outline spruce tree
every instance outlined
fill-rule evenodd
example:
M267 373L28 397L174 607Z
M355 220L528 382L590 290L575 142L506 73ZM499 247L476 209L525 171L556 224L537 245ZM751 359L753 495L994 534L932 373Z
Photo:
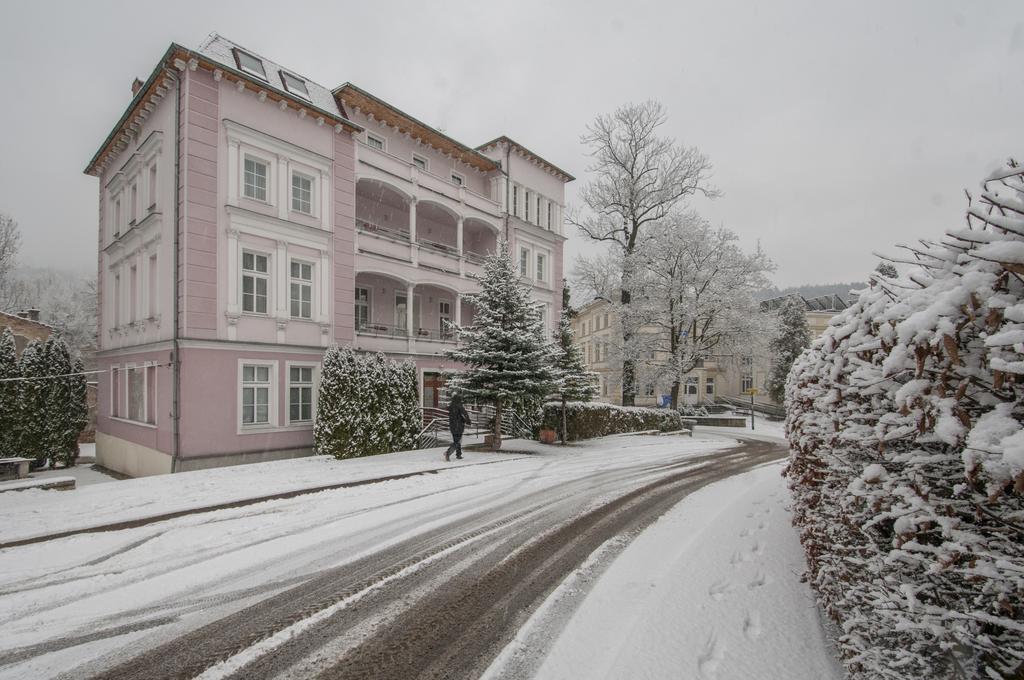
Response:
M772 368L767 383L769 395L773 400L780 404L784 401L786 380L794 361L811 343L811 333L805 316L806 306L799 297L791 296L783 301L777 313L778 329L776 336L771 340L769 346L773 361Z
M71 357L68 346L62 338L57 338L52 344L50 352L51 357L50 366L53 376L66 376L52 378L49 382L48 408L50 415L47 425L49 431L47 437L49 454L53 463L61 463L65 468L74 465L79 453L78 439L88 420L87 391L85 375L81 375L84 369L81 359Z
M20 358L19 367L22 379L19 390L20 447L22 456L33 459L32 467L37 468L45 465L48 455L46 447L48 410L47 406L48 388L46 379L49 374L45 346L41 341L33 340L24 349Z
M568 286L563 284L563 302L559 325L556 335L556 366L558 383L557 387L564 401L591 401L597 394L596 374L587 371L584 365L582 350L574 343L574 333L570 322L572 311L569 303Z
M484 263L484 275L479 278L482 292L467 295L466 299L475 307L474 328L458 328L460 347L446 352L447 357L466 366L466 370L454 374L448 384L452 394L461 394L465 399L495 403L495 415L492 447L497 450L501 445L501 425L506 407L528 407L538 403L556 387L554 364L555 352L544 331L539 304L531 301L527 287L521 283L514 263L510 256L508 242L502 241L496 254L487 258Z
M0 335L0 458L20 456L19 397L20 384L18 379L20 375L14 335L8 327Z

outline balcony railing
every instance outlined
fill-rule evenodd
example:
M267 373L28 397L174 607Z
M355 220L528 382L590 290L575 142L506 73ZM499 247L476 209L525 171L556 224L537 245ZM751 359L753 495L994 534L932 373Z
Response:
M356 330L357 334L375 337L402 338L410 337L416 339L440 342L456 342L456 336L454 329L450 324L437 329L418 327L411 333L403 326L369 323L367 324L358 324Z
M411 239L408 230L404 231L378 225L369 221L357 218L355 221L357 229L373 234L381 235L387 237L406 241L407 242Z

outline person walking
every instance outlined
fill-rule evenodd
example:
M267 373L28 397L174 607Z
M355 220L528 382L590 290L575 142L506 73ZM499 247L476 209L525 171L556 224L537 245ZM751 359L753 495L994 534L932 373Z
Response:
M452 443L445 452L444 457L446 461L450 461L450 457L453 450L455 451L457 459L462 459L462 454L461 441L466 424L472 424L467 411L464 406L460 395L454 395L449 403L448 412L449 427L452 438Z

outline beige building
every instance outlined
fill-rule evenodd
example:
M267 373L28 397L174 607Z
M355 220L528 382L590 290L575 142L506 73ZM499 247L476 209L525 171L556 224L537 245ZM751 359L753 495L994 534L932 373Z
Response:
M747 398L747 389L756 388L759 392L756 401L774 405L766 393L766 385L772 363L765 348L754 348L747 354L723 354L706 361L687 375L681 388L680 403L693 405L730 398ZM595 299L578 310L572 321L575 343L580 347L586 367L598 375L600 383L598 401L621 404L621 361L616 350L621 339L616 312L607 300ZM636 406L655 406L667 403L671 393L672 380L660 369L667 363L668 352L656 348L668 346L662 330L650 329L652 350L643 353L638 363ZM807 308L806 317L814 338L823 332L832 316L846 307L847 303L839 296L824 296L810 299L802 298ZM762 310L767 313L775 311L784 298L776 298L762 303Z

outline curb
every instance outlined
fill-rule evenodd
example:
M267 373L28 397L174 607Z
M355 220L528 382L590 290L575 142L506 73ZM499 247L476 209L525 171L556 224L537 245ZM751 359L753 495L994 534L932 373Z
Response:
M320 492L360 486L438 473L444 470L449 470L508 462L517 458L459 465L455 467L449 466L387 476L309 487L283 492L159 514L131 520L104 524L0 542L0 550L39 543L82 534L108 532L136 528L189 515L243 507L269 501L287 499Z

